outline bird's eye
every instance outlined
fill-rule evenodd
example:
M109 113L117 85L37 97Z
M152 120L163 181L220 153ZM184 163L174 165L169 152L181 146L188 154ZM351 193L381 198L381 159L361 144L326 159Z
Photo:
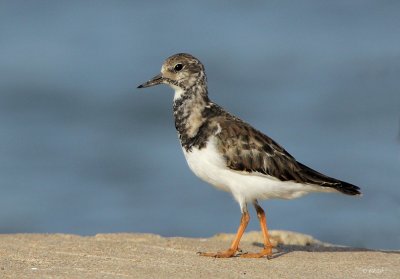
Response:
M182 70L183 66L181 63L179 63L175 65L174 68L175 71L179 71Z

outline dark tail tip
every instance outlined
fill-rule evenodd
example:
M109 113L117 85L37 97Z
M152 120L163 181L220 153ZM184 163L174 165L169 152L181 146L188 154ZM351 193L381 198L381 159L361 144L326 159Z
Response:
M336 189L342 193L349 195L361 195L360 187L356 186L346 182L342 181L341 180L340 185L336 186L335 185L335 190Z

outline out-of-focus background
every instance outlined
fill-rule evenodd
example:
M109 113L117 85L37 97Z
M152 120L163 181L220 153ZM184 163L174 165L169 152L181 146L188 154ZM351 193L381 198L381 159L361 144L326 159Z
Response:
M173 90L163 86L139 91L136 86L157 74L165 58L178 52L190 52L206 65L211 99L274 138L300 161L322 172L360 186L364 195L358 198L335 194L315 194L292 201L276 200L261 203L267 211L269 228L291 230L310 234L324 241L367 248L400 249L400 1L161 1L1 1L0 9L0 232L56 232L84 234L107 232L147 232L171 236L207 237L220 232L234 232L240 220L240 208L229 194L218 191L196 178L187 167L174 128L172 112ZM248 230L260 229L252 210L253 217Z

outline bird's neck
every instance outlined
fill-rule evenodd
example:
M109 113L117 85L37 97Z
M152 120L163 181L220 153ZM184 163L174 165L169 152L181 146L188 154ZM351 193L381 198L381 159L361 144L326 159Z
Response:
M177 87L175 90L174 102L173 109L175 121L175 125L181 142L183 146L189 146L192 141L198 136L200 130L208 120L204 113L207 107L209 107L211 102L208 97L206 85L201 84L197 85L197 84L186 90Z

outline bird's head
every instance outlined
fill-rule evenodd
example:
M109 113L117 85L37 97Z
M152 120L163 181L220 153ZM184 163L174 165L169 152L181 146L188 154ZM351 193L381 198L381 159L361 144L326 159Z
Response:
M206 84L206 77L204 67L200 61L196 58L189 54L184 53L180 53L169 57L165 61L162 66L160 74L154 77L148 81L138 86L138 88L143 88L157 85L162 84L167 84L176 90L181 90L186 91L196 84Z

